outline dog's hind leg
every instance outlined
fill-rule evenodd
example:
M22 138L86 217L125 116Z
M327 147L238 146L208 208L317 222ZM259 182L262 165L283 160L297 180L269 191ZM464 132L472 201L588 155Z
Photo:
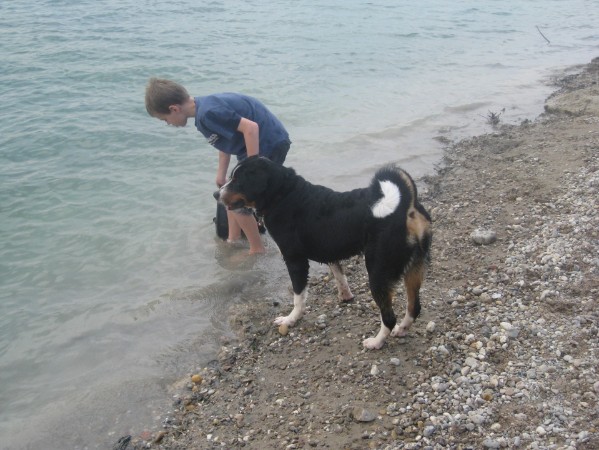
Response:
M291 260L285 259L285 261L292 283L294 294L294 306L292 311L289 315L276 318L274 324L281 325L293 326L304 314L306 307L308 272L309 274L309 261L301 259L299 260Z
M347 278L344 273L342 265L338 262L328 264L331 270L335 279L337 287L340 300L344 302L351 302L354 298L347 281Z
M394 327L392 332L392 336L404 336L412 324L419 315L421 310L419 293L424 277L424 264L413 266L404 277L404 283L407 295L406 313L401 323Z

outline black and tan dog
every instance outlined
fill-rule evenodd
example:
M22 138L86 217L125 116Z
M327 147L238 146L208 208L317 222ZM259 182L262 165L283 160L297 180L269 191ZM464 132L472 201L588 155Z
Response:
M381 329L375 337L364 340L363 346L370 349L380 349L388 335L399 336L404 334L420 313L419 292L428 260L432 236L430 216L418 201L416 187L411 177L400 168L389 166L378 170L369 187L345 192L336 192L326 187L311 184L292 170L273 163L266 158L252 157L243 161L234 168L228 182L215 194L216 198L230 209L246 207L254 208L263 218L267 229L281 251L290 276L294 293L294 307L290 315L276 318L275 323L291 326L303 316L306 302L309 260L329 264L335 278L341 300L348 301L353 298L340 262L363 252L368 273L371 293L381 312ZM392 308L394 285L403 276L407 295L407 307L404 319L398 324Z

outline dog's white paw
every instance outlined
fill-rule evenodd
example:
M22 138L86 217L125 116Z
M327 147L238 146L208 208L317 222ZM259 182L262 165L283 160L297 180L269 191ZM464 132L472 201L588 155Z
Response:
M402 337L407 335L407 328L403 327L399 325L396 325L392 331L391 334L391 336L396 337Z
M414 319L406 315L400 324L396 324L392 331L391 330L391 335L395 337L402 337L407 335L407 332L409 328L410 328L414 321Z
M376 337L372 338L364 339L363 344L364 348L372 350L376 350L381 349L384 343L384 339L379 339Z
M292 318L289 316L282 316L277 318L274 321L275 324L279 326L282 325L286 325L290 327L296 324L296 320Z

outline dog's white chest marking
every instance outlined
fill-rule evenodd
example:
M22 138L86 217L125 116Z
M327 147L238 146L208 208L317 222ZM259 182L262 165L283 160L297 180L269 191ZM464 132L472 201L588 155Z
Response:
M391 181L386 180L384 181L379 181L383 193L383 197L380 199L373 205L372 210L373 215L377 218L383 218L388 216L394 212L400 204L401 194L398 187Z

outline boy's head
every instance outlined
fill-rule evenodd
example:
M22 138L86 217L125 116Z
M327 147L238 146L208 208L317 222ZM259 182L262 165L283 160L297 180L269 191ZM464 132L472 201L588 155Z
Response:
M184 126L187 119L187 112L185 106L189 103L190 97L186 89L181 85L175 82L165 79L151 78L146 88L145 101L146 109L150 116L158 118L167 122L168 124L178 126Z

